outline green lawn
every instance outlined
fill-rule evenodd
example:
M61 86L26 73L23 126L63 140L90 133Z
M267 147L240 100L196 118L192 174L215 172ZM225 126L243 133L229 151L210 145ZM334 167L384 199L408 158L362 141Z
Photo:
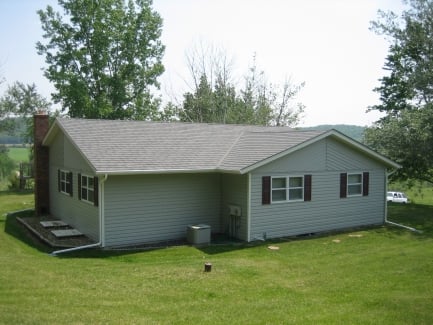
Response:
M266 243L240 246L212 246L200 249L186 246L139 252L102 252L94 250L54 257L48 255L45 247L30 239L13 218L4 216L6 211L27 208L33 204L31 195L0 193L0 240L0 324L433 324L433 205L389 205L390 220L408 224L424 231L421 235L395 227L383 227L305 240ZM212 273L203 273L205 262L212 262ZM279 250L268 250L269 245L279 246Z
M29 160L29 158L30 148L26 147L13 147L9 148L9 154L8 154L11 159L18 163L21 162L28 162Z
M408 182L396 182L389 185L389 190L396 191L401 191L406 193L411 201L412 202L418 204L422 204L433 205L433 185L425 184L427 183L421 184L418 182L414 182L412 186L408 186Z

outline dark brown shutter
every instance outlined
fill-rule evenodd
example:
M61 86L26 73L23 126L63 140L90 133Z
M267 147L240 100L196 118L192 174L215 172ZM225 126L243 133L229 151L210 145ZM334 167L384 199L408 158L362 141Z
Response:
M69 187L68 192L71 197L73 196L73 173L71 172L69 172L67 176L68 177Z
M347 173L341 173L340 176L340 198L346 198L347 196Z
M94 179L94 206L96 206L97 208L99 201L99 194L98 196L99 192L98 181L98 177L95 176Z
M59 168L58 170L58 190L60 193L61 189L61 172Z
M271 200L271 177L269 176L263 176L262 179L262 203L263 205L268 204L270 204Z
M363 196L368 196L369 194L369 172L364 172L363 175Z
M82 195L81 182L81 175L79 172L78 177L78 198L80 201L82 197L81 193Z
M304 201L311 201L312 183L312 175L304 175Z

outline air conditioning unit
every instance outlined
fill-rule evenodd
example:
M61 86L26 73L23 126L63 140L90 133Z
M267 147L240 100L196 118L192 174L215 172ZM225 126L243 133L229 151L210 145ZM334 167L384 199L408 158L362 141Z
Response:
M208 225L202 224L198 224L196 225L191 225L187 227L187 240L189 243L194 245L209 244L211 240L211 227Z

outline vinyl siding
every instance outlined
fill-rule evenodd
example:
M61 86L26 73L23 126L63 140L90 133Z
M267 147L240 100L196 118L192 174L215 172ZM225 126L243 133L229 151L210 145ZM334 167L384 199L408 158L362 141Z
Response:
M109 176L104 185L105 197L105 246L121 246L175 239L185 238L187 226L194 224L207 224L211 226L212 232L220 232L221 176L217 174L172 174L168 175Z
M374 169L381 168L381 165L375 161L364 155L359 154L358 152L342 144L337 141L330 139L325 139L326 145L326 166L327 170L353 170L370 169Z
M235 205L241 207L241 217L237 221L236 238L243 240L247 240L247 231L248 233L247 225L248 205L247 201L248 187L248 175L244 175L222 174L222 197L221 212L222 232L226 234L230 235L230 231L233 220L230 220L229 211L229 205Z
M293 153L288 156L288 158L284 158L278 159L255 170L254 172L265 173L282 172L303 171L301 170L316 171L325 170L327 162L326 158L327 146L327 140L322 140L308 146L301 150Z
M91 238L97 241L99 240L99 227L98 208L88 203L78 200L78 173L82 173L92 175L92 171L80 154L71 144L68 139L60 133L55 139L50 147L50 173L49 177L50 195L50 212L52 216L61 219ZM58 191L58 169L73 172L73 195L72 197Z
M341 229L365 225L382 224L385 211L385 168L376 162L341 144L331 139L325 139L304 149L282 158L252 172L251 183L251 238L261 238L265 232L267 238L272 238L304 234L337 229ZM312 200L308 202L288 202L265 205L261 204L262 187L261 186L262 176L304 175L305 174L312 174ZM341 199L339 191L340 173L347 172L365 172L370 172L369 196L354 196Z

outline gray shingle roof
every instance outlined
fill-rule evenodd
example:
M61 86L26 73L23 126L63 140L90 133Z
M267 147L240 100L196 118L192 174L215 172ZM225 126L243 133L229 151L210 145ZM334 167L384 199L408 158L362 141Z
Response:
M58 118L53 128L59 127L67 136L92 166L97 173L168 172L208 171L219 170L229 172L239 172L248 167L320 135L324 131L297 131L284 127L270 127L184 123L168 123L133 121L72 119ZM45 141L49 144L49 133Z

